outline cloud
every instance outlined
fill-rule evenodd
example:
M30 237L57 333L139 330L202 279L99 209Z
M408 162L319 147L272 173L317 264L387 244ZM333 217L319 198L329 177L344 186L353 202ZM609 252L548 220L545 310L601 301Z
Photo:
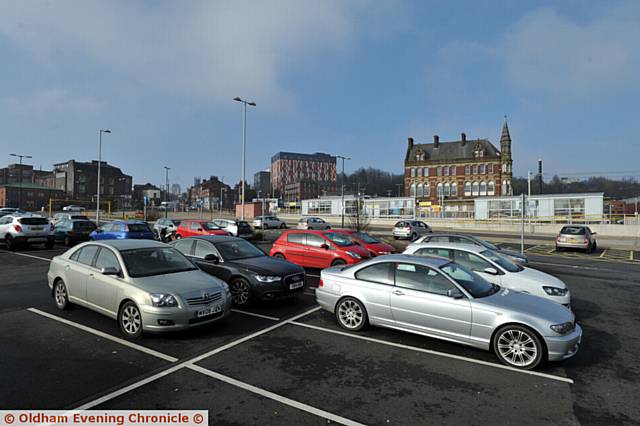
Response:
M362 29L363 19L375 15L371 10L379 9L381 13L388 13L389 7L379 7L365 0L342 1L338 0L298 0L217 2L213 1L164 2L96 1L21 1L0 1L0 34L16 43L44 62L56 62L60 58L78 54L147 85L190 95L201 99L228 102L233 95L254 98L259 103L284 104L296 100L284 82L284 75L304 60L323 50L346 52Z
M97 113L100 109L100 104L96 101L87 97L76 96L61 88L51 88L22 97L13 96L0 99L0 110L4 110L7 113L12 113L20 115L49 115L58 113L89 114Z

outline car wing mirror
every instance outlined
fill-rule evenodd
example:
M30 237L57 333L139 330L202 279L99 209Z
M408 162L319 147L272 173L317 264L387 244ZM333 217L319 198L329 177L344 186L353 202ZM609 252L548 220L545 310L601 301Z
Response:
M492 267L488 267L486 268L485 268L483 272L484 272L491 275L497 275L499 274L498 270Z
M452 288L454 289L449 289L447 292L447 296L451 298L458 299L460 299L464 297L463 293L457 288Z
M103 267L100 272L101 272L102 275L119 275L120 271L116 268L114 267Z
M597 235L597 232L592 232L591 235Z
M216 264L219 263L219 258L217 255L213 254L206 254L204 258L205 261L212 262Z
M327 250L329 249L329 245L325 243L324 243L320 245L320 248L324 248L323 249Z

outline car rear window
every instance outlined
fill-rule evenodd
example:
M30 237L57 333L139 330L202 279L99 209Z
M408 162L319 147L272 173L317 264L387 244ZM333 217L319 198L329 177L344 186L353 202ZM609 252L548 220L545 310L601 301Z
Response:
M129 224L127 225L129 232L151 232L147 224Z
M23 218L18 220L19 223L26 225L48 225L49 221L44 218L40 218L32 217L30 218Z
M78 230L94 230L96 227L94 223L89 221L81 221L79 222L74 222L73 225L73 229Z
M407 223L405 222L399 222L395 224L395 227L399 228L402 227L406 227L407 225Z
M181 221L182 220L172 220L172 222L177 228L180 225Z
M560 233L562 234L577 235L585 235L587 230L583 227L570 226L566 226L564 227L563 227Z

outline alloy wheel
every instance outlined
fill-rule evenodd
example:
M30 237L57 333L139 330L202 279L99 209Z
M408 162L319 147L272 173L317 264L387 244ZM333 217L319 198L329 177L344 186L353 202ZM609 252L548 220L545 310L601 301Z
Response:
M356 330L362 327L365 319L365 314L359 303L351 299L347 299L340 303L338 310L338 318L342 326L348 329Z
M65 284L61 281L58 281L55 286L54 293L54 297L56 305L59 309L65 309L68 302L68 298Z
M496 347L500 356L507 364L521 368L527 368L538 362L540 349L535 337L525 330L517 328L510 328L501 332L497 338Z
M250 295L250 289L248 283L241 279L239 279L232 282L230 288L232 295L233 301L238 305L242 305L246 304L249 299Z
M123 310L121 320L122 327L127 334L132 335L136 335L139 331L142 325L141 320L141 316L139 311L137 307L133 305L127 305Z

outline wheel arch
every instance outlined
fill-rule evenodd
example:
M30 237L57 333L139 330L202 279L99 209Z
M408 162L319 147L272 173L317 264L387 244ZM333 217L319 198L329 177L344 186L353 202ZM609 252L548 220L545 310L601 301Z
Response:
M529 325L520 322L513 321L507 322L496 327L492 333L490 341L490 348L493 353L494 351L494 343L497 333L504 328L510 326L516 326L525 328L531 331L536 334L542 345L543 355L543 360L546 361L548 360L548 350L546 342L544 338L540 332L535 328Z

